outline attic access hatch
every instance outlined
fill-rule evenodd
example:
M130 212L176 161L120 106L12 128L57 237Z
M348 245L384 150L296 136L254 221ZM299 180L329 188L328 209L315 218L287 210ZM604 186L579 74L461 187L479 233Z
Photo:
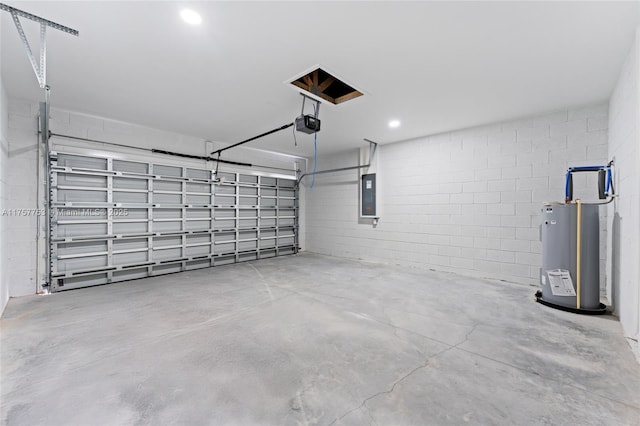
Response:
M363 95L363 93L318 66L310 71L299 77L294 77L289 83L302 91L303 94L307 94L328 102L334 105L337 105Z

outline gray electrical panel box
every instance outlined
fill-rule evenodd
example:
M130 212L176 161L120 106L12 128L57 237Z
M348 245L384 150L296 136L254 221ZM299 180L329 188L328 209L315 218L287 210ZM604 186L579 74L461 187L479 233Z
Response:
M366 174L362 175L361 188L361 215L367 217L376 217L376 173L371 174Z

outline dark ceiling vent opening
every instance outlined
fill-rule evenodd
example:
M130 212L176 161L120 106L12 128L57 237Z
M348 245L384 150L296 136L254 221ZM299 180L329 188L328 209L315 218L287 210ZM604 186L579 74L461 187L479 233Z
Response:
M358 97L364 94L357 90L321 68L318 68L294 80L290 83L308 93L309 93L326 101L336 105Z

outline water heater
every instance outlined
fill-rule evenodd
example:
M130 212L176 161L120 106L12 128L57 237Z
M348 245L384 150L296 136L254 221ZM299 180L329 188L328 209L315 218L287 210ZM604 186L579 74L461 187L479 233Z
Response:
M604 307L600 302L599 239L599 222L598 205L577 203L565 204L555 204L549 203L543 206L541 219L542 265L540 272L541 293L538 297L539 302L559 308L582 313L600 313Z

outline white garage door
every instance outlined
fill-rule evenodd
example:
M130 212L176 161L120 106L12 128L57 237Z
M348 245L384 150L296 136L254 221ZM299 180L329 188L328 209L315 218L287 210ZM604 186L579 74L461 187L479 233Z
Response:
M294 177L255 172L219 172L220 182L214 182L214 172L178 164L164 164L55 152L51 157L51 264L52 292L269 257L297 253L298 196Z

